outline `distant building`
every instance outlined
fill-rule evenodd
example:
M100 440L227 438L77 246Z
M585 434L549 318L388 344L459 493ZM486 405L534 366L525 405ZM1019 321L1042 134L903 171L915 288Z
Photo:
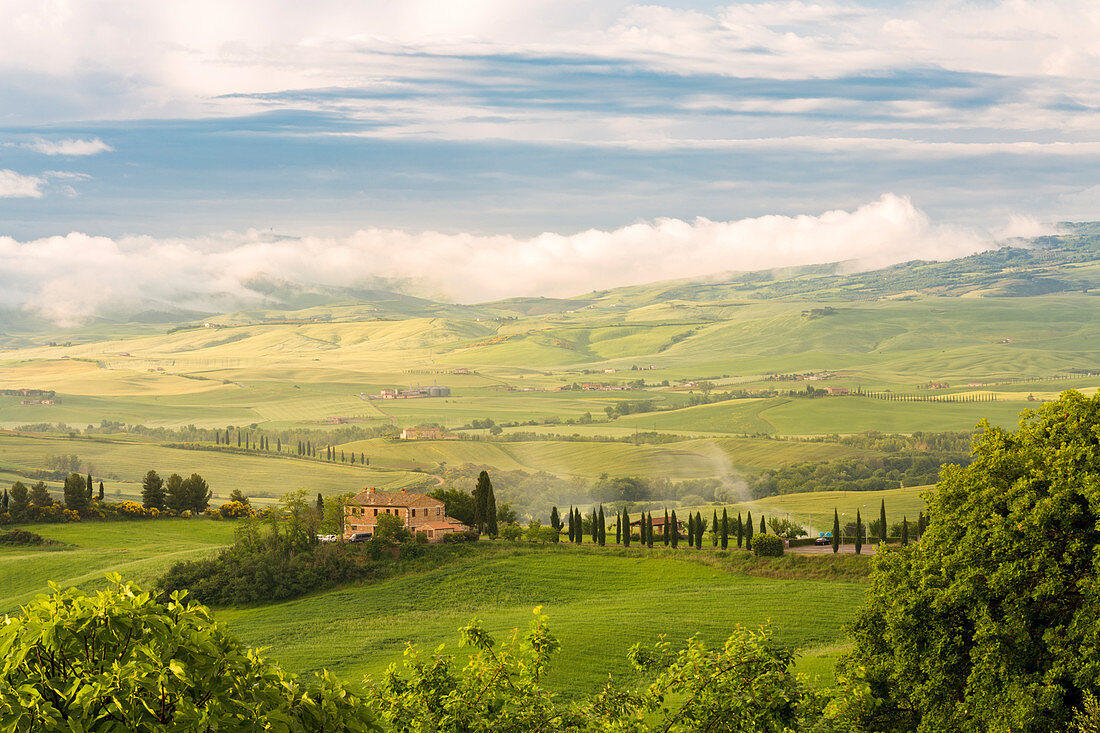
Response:
M401 440L439 440L444 438L443 432L437 428L404 428L400 434Z
M410 493L404 490L400 492L379 492L373 488L367 488L352 497L345 506L344 529L344 539L350 539L354 534L373 536L378 517L387 514L400 517L411 532L424 532L429 542L441 542L445 534L465 531L467 526L447 516L445 503L426 494Z
M665 519L663 516L653 517L653 522L654 534L663 537L665 530ZM641 526L642 520L637 518L630 523L632 528ZM678 519L676 524L682 535L684 523L684 521ZM668 523L671 525L671 518Z
M412 389L405 390L401 390L389 388L381 389L378 395L371 395L369 399L405 399L434 398L447 397L451 395L451 391L449 387L436 385L432 385L427 387L416 387Z
M827 386L825 389L826 393L830 395L849 395L850 393L848 389L843 387Z

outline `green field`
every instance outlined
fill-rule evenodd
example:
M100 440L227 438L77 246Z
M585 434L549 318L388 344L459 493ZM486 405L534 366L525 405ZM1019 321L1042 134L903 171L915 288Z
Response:
M723 642L735 623L754 627L770 620L780 641L804 649L803 671L828 677L836 647L845 645L842 628L862 599L866 585L856 583L755 578L668 556L670 551L579 549L564 545L491 557L363 587L350 587L299 600L257 608L222 610L216 614L249 644L271 647L271 654L293 670L333 669L346 678L381 674L390 663L400 660L407 642L430 651L442 641L457 655L457 630L476 617L499 638L514 628L526 629L533 607L541 605L564 649L553 665L548 681L553 688L567 693L592 692L611 674L618 676L630 674L626 654L632 643L653 643L662 632L675 642L697 633L710 643Z
M91 522L68 524L27 525L22 528L65 544L59 547L0 547L0 613L15 611L37 594L47 592L51 581L64 588L71 587L94 588L104 585L104 573L117 571L126 578L150 586L172 563L209 554L233 541L234 523L199 519L192 520L168 519L142 522Z

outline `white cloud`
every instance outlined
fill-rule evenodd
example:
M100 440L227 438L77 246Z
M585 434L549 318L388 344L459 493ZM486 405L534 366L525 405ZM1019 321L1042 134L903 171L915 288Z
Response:
M304 288L359 287L381 278L401 278L425 294L444 293L458 302L478 302L519 295L569 296L592 290L665 279L707 276L717 272L855 260L856 267L871 268L916 258L946 259L989 248L990 236L935 225L906 198L888 194L853 211L831 211L815 216L767 216L731 221L661 219L608 231L590 230L572 234L546 233L530 238L367 229L342 237L279 238L257 231L187 239L111 238L75 233L26 242L0 237L0 281L5 282L0 304L31 309L67 326L92 315L158 302L194 309L219 310L264 304L265 296L249 285L259 279L284 282Z
M24 144L25 147L46 155L54 156L58 155L67 156L90 156L103 152L114 151L112 147L96 137L91 139L77 139L73 138L54 141L41 139L33 142Z
M40 198L43 194L41 187L45 184L45 180L39 177L23 175L9 169L0 169L0 198Z

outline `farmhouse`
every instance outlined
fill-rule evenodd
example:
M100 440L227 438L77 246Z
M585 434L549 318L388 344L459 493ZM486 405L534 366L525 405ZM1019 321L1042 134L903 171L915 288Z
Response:
M413 533L424 532L429 542L441 542L445 534L464 531L468 528L463 524L446 516L445 503L425 494L402 492L380 492L373 488L367 488L352 497L345 506L344 537L349 540L353 535L373 535L378 516L390 514L400 517Z
M849 389L843 387L827 386L825 389L828 395L849 395Z
M442 431L438 428L404 428L399 436L403 440L440 440L444 438Z

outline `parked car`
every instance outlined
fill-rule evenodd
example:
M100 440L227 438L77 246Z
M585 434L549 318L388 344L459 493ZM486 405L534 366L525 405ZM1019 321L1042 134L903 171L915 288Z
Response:
M814 544L818 546L830 545L832 542L831 536L823 536L816 537Z
M321 543L334 543L338 541L338 536L333 534L323 535L318 533L317 540Z
M362 542L371 539L371 533L354 533L349 537L348 541L353 543L358 542Z

